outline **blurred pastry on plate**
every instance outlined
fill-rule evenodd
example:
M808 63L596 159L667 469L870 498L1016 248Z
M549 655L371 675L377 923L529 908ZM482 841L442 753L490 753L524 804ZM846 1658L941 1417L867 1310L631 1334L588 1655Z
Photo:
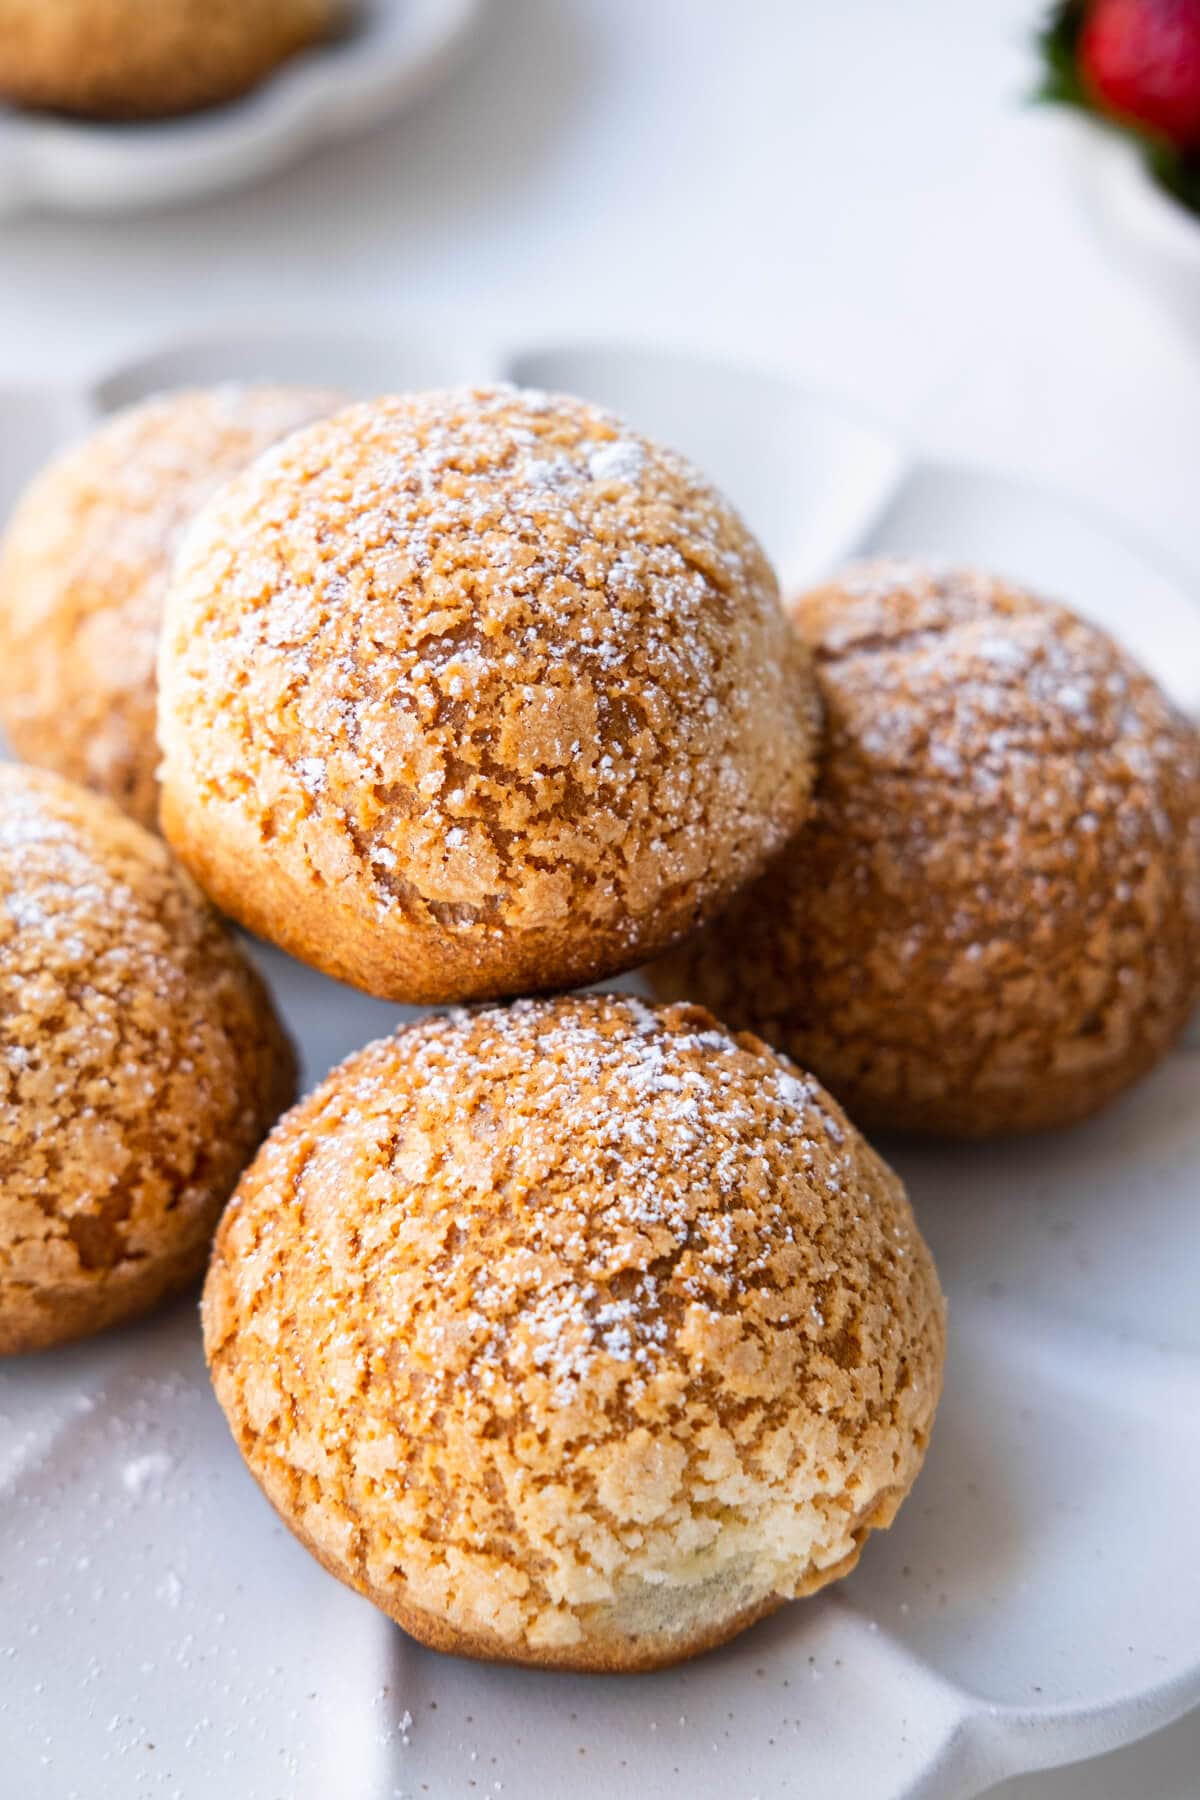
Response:
M47 772L7 764L0 767L0 1132L5 1169L0 1201L0 1354L42 1349L131 1318L196 1280L204 1265L216 1217L259 1140L295 1092L293 1055L262 983L164 844L102 798Z
M805 817L813 775L818 719L809 651L787 625L765 554L724 499L686 462L581 400L507 388L475 388L390 398L355 407L300 433L221 490L190 532L171 587L159 666L164 832L204 887L231 916L317 968L384 998L431 1003L575 986L635 965L683 935L758 871Z
M157 824L155 668L164 596L176 544L198 508L220 484L281 437L344 403L342 396L319 389L228 385L171 391L119 412L49 465L25 491L0 545L0 721L17 754L107 794L148 827Z
M351 16L350 0L0 0L0 97L19 105L101 120L139 120L185 113L234 99L261 82L290 56L332 36Z
M937 1276L899 1181L819 1085L751 1036L735 1037L702 1010L605 993L433 1015L354 1055L280 1123L241 1182L220 1226L201 1309L214 1388L249 1467L284 1520L324 1565L429 1646L463 1655L584 1670L623 1671L664 1666L721 1643L790 1599L816 1590L852 1569L869 1531L889 1525L920 1469L941 1386L945 1318Z
M1134 661L1096 626L1005 581L970 570L887 560L855 567L793 603L791 617L814 655L828 734L811 820L764 877L715 924L656 966L657 992L700 1000L736 1027L752 1029L818 1073L861 1127L974 1137L1069 1124L1096 1111L1153 1067L1177 1038L1200 994L1200 743L1197 732Z

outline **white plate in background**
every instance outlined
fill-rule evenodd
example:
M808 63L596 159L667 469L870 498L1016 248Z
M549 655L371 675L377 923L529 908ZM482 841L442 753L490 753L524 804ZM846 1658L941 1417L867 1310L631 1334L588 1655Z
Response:
M1182 1050L1104 1118L1073 1132L986 1148L890 1146L937 1256L952 1308L947 1390L926 1469L891 1532L873 1537L854 1576L683 1669L633 1678L589 1678L490 1668L428 1653L324 1574L285 1532L246 1474L207 1386L191 1301L129 1331L0 1367L0 1786L23 1800L128 1800L132 1796L393 1800L400 1796L678 1800L966 1800L1006 1775L1096 1754L1150 1731L1200 1701L1200 1583L1193 1578L1194 1498L1200 1486L1200 1053ZM50 445L102 411L166 384L261 375L384 389L496 374L573 389L610 402L698 458L744 507L790 583L862 549L893 548L976 557L1043 585L1113 626L1186 703L1200 698L1200 612L1163 571L1104 524L1016 480L917 462L871 425L777 377L650 351L533 347L511 355L449 341L416 323L393 333L242 332L153 353L75 392L0 394L0 516ZM261 947L256 953L303 1048L305 1082L401 1016Z
M223 191L285 166L321 143L355 134L401 109L442 76L480 13L485 0L360 0L357 22L345 36L292 57L252 91L226 104L173 118L134 123L81 121L0 104L0 214L38 209L110 213L176 204Z
M1131 136L1075 109L1065 109L1059 121L1058 142L1072 182L1083 201L1093 225L1115 264L1157 303L1165 305L1182 329L1195 339L1200 328L1200 219L1153 178L1141 147Z

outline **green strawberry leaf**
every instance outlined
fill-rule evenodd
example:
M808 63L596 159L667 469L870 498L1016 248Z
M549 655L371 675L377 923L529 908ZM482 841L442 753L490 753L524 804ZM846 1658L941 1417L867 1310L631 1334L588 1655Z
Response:
M1033 98L1040 101L1078 106L1090 111L1094 110L1081 80L1077 57L1077 45L1084 14L1084 0L1058 0L1039 31L1037 40L1042 60L1042 78Z
M1200 216L1200 157L1195 154L1186 156L1163 146L1146 145L1145 159L1150 172L1164 189L1194 213Z

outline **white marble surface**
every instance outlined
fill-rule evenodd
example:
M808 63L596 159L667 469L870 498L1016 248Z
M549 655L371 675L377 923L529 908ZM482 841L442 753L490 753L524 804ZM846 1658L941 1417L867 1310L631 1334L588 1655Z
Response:
M493 0L490 18L455 82L398 122L244 193L170 214L106 221L23 219L0 227L0 379L83 371L163 334L300 305L323 317L459 316L469 328L517 336L636 335L774 362L846 396L926 448L1018 469L1074 491L1142 534L1200 586L1200 518L1196 504L1200 361L1195 339L1093 231L1073 187L1060 121L1022 104L1033 70L1027 44L1038 0L841 1L835 6L764 0ZM1200 1722L1193 1718L1143 1746L1077 1770L1008 1785L1003 1800L1194 1800L1200 1766Z

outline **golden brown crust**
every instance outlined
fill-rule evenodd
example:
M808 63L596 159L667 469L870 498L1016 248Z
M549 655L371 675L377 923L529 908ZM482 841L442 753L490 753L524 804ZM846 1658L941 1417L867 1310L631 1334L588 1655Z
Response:
M774 866L718 923L655 968L658 992L701 999L734 1025L753 1028L821 1075L861 1126L974 1136L1063 1125L1091 1114L1154 1065L1178 1036L1200 991L1200 749L1195 731L1132 660L1095 627L1006 583L969 571L884 563L863 566L794 603L795 623L813 648L830 735L811 820Z
M132 1317L198 1278L218 1212L262 1134L294 1092L294 1061L265 990L192 883L160 842L103 800L48 773L3 765L0 776L0 1354L43 1348Z
M618 1636L606 1640L597 1636L568 1647L513 1645L494 1633L470 1633L420 1608L389 1597L386 1602L357 1581L272 1501L275 1513L324 1570L379 1607L418 1643L449 1656L467 1656L480 1663L515 1663L526 1669L560 1669L570 1673L605 1677L650 1673L719 1649L793 1600L802 1600L850 1574L872 1530L882 1530L892 1519L874 1519L865 1524L855 1547L839 1563L799 1581L788 1595L773 1594L733 1615L716 1618L706 1627L695 1629L682 1644L676 1632L640 1637L636 1644Z
M164 831L205 888L230 914L316 967L384 997L429 1003L575 985L633 965L681 935L753 874L803 817L811 784L816 717L809 656L786 626L764 555L731 510L688 465L578 400L482 388L384 400L351 409L294 437L229 486L197 521L175 573L160 659Z
M633 1659L629 1642L591 1639L567 1648L543 1647L535 1650L526 1644L513 1644L490 1632L465 1630L394 1595L381 1596L356 1577L308 1534L294 1516L287 1515L270 1495L274 1511L297 1540L327 1572L382 1608L403 1630L428 1649L480 1661L555 1668L577 1673L624 1674L668 1667L722 1645L786 1603L784 1596L771 1596L730 1619L723 1619L701 1634L692 1634L683 1648L677 1636L665 1633L658 1639L639 1639ZM849 1573L858 1555L853 1555L830 1579Z
M230 100L258 84L291 55L329 36L350 13L344 0L0 0L0 96L21 105L111 120L150 118L182 113Z
M166 393L117 414L47 467L23 495L0 546L0 721L19 756L107 794L148 828L157 826L155 666L166 585L178 538L197 510L224 481L289 432L334 409L343 399L331 391L231 385Z
M899 1182L821 1089L749 1035L736 1040L696 1007L651 1008L625 995L589 995L428 1018L355 1055L281 1122L240 1184L219 1229L201 1311L214 1387L249 1466L282 1517L325 1566L431 1646L476 1656L584 1670L658 1667L720 1642L783 1601L846 1573L870 1529L888 1524L921 1464L940 1386L945 1321L936 1276Z
M379 1606L412 1637L429 1649L474 1660L562 1670L577 1673L612 1674L645 1673L672 1666L722 1646L793 1600L807 1598L853 1572L870 1531L890 1526L907 1491L890 1504L882 1501L877 1513L855 1526L853 1547L840 1562L798 1578L788 1594L771 1594L733 1614L718 1616L691 1631L681 1642L680 1633L667 1630L639 1636L635 1643L617 1632L606 1636L596 1633L569 1647L515 1645L493 1633L466 1631L391 1594L383 1597L360 1583L272 1500L274 1510L295 1538L327 1572Z

